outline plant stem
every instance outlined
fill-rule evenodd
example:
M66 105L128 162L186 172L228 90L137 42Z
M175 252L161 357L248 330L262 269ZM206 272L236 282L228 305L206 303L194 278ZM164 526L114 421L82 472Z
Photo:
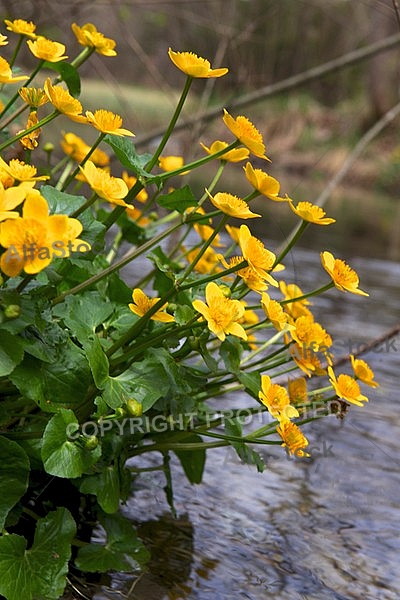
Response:
M8 139L7 141L0 145L0 152L20 139L30 133L42 127L57 117L61 113L56 110L49 115L45 117L36 124L31 127L24 130L20 132L14 136Z
M158 162L159 157L172 133L173 130L179 117L188 94L193 80L192 76L187 76L187 77L182 93L170 122L164 133L159 145L151 159L147 164L145 168L146 171L150 172Z
M45 62L42 58L42 60L40 60L38 64L28 79L24 82L24 86L22 87L28 87L31 82L40 70ZM19 92L17 91L14 95L8 102L2 111L0 115L1 118L14 103L18 98L19 96Z
M309 222L303 220L294 230L292 236L287 245L280 253L277 257L272 267L272 270L279 264L292 248L297 242L309 224Z
M136 258L176 230L182 223L179 223L172 226L158 235L144 243L140 247L132 249L126 253L123 257L112 265L87 280L68 290L67 290L52 300L52 304L55 305L63 301L67 295L78 293L100 281L114 272L117 271Z
M92 147L73 172L67 179L64 184L61 191L65 191L65 190L74 179L79 172L81 167L83 167L87 161L104 138L106 134L101 132L97 139L93 144Z

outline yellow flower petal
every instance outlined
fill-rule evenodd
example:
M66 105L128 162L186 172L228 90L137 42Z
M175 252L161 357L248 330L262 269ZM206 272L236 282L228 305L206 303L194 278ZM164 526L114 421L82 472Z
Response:
M359 278L356 272L341 259L336 259L328 250L320 253L322 265L327 272L331 277L336 287L342 291L347 291L359 295L368 296L369 294L363 291L358 288Z
M242 144L248 148L252 154L269 161L270 160L265 154L265 147L261 133L256 128L250 120L243 116L239 116L235 119L224 109L223 121L228 128Z
M6 25L7 30L20 35L24 35L33 38L37 37L35 34L36 26L33 22L29 21L29 22L22 19L16 19L12 21L5 19L4 22Z
M106 37L96 29L95 25L88 23L80 27L74 22L71 27L78 41L78 43L86 47L93 47L97 53L106 56L115 56L118 54L115 50L116 42L112 39Z
M32 53L36 58L50 62L59 62L68 58L68 56L62 54L65 52L65 45L58 42L53 41L40 36L35 40L27 40L27 44L29 48Z
M325 217L325 212L320 206L314 205L309 202L299 202L296 208L293 204L292 200L288 199L290 207L294 213L302 219L311 223L321 225L327 225L335 223L335 219L331 218Z
M12 77L12 70L7 60L0 56L0 83L14 83L22 81L29 78L26 76L22 76Z
M277 180L260 169L254 169L249 161L244 168L247 180L255 189L265 196L274 201L280 202L284 202L288 201L288 197L279 197L280 185Z
M211 202L217 209L230 216L243 219L255 218L256 217L261 217L261 215L251 211L247 203L238 197L231 194L222 192L218 193L213 196L206 189L206 191Z
M110 111L102 109L98 109L93 113L90 111L85 111L87 122L100 131L104 133L120 136L134 136L134 133L121 127L122 123L122 118L118 115Z
M241 161L247 159L250 151L246 148L235 148L218 157L219 160L223 161L236 163ZM205 146L203 143L200 143L201 147L210 155L214 154L229 146L227 145L229 143L217 140L212 143L210 147Z
M169 48L168 55L175 66L187 75L196 78L214 78L223 76L228 72L227 68L212 69L209 61L203 58L199 57L195 54L191 52L176 52Z
M204 301L195 299L192 303L193 307L206 319L209 330L217 336L223 342L227 334L231 334L247 341L247 335L244 329L239 322L244 315L245 309L243 305L240 301L227 298L219 286L214 282L209 282L206 287L205 293L207 305Z

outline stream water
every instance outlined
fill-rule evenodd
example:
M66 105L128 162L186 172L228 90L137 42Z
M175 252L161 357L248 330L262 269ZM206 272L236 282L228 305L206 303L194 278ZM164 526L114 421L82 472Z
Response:
M163 490L164 482L161 474L147 473L137 479L134 494L123 511L139 524L140 534L152 551L150 571L141 576L114 575L108 585L103 585L94 596L94 600L164 600L179 599L202 600L259 600L271 597L280 600L398 600L400 596L400 452L398 437L400 420L398 375L400 364L400 337L398 333L362 356L373 368L381 385L375 389L368 388L369 403L362 408L353 406L342 422L334 416L313 423L303 428L312 445L321 451L311 459L290 461L280 447L263 454L268 468L261 474L239 462L232 450L218 449L209 453L203 483L195 487L187 483L178 463L174 463L175 502L178 518L171 518ZM379 337L400 322L400 264L370 259L349 260L360 276L360 287L371 294L367 299L333 290L315 301L313 312L331 334L336 346L355 351L359 344ZM327 280L316 253L296 250L296 263L292 265L296 280L304 291L316 287Z

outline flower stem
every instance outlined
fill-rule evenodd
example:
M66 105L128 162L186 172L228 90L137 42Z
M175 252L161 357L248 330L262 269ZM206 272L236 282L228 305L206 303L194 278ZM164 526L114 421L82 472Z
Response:
M24 82L24 86L22 87L27 87L31 82L40 70L42 67L45 61L41 59L36 67L33 71L28 80ZM0 117L2 117L14 103L19 96L19 92L17 91L14 95L9 101L4 108L0 114Z
M280 301L280 305L288 304L296 302L301 301L308 298L309 297L315 296L321 294L334 287L334 285L333 281L332 281L327 284L326 284L315 290L294 298L290 298Z
M292 236L287 245L280 253L277 257L273 265L272 269L283 260L283 259L297 242L309 224L309 222L303 220L295 229Z
M78 293L102 280L121 268L136 258L176 230L181 224L179 223L172 226L157 236L149 240L137 248L132 249L129 251L119 260L109 267L85 281L70 289L65 291L61 294L52 300L52 304L55 305L61 303L67 295Z
M61 191L65 191L65 190L74 179L79 172L81 167L83 167L95 150L99 145L104 138L106 134L101 132L97 139L93 144L89 151L83 159L73 172L67 179L64 184Z
M8 139L7 141L0 145L0 152L6 148L30 133L42 127L57 117L61 113L56 110L49 115L45 117L36 124L31 127L24 130L20 132L14 136Z
M176 108L173 115L160 143L153 156L144 169L150 173L153 168L158 162L159 157L172 133L172 132L179 117L188 94L193 80L192 76L188 76L185 83L181 96L179 100Z
M80 207L71 214L72 219L77 217L93 204L98 199L98 195L94 192L90 198Z

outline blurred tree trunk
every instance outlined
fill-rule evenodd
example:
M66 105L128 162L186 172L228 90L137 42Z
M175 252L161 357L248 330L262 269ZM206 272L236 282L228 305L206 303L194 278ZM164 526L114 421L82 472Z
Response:
M399 95L399 52L397 49L390 52L379 54L374 57L368 62L367 71L367 83L370 102L370 118L372 122L378 119L398 101ZM397 24L394 11L390 11L391 2L388 1L388 9L384 12L381 4L368 9L370 21L370 26L369 41L372 43L376 41L381 40L395 33L397 29Z

